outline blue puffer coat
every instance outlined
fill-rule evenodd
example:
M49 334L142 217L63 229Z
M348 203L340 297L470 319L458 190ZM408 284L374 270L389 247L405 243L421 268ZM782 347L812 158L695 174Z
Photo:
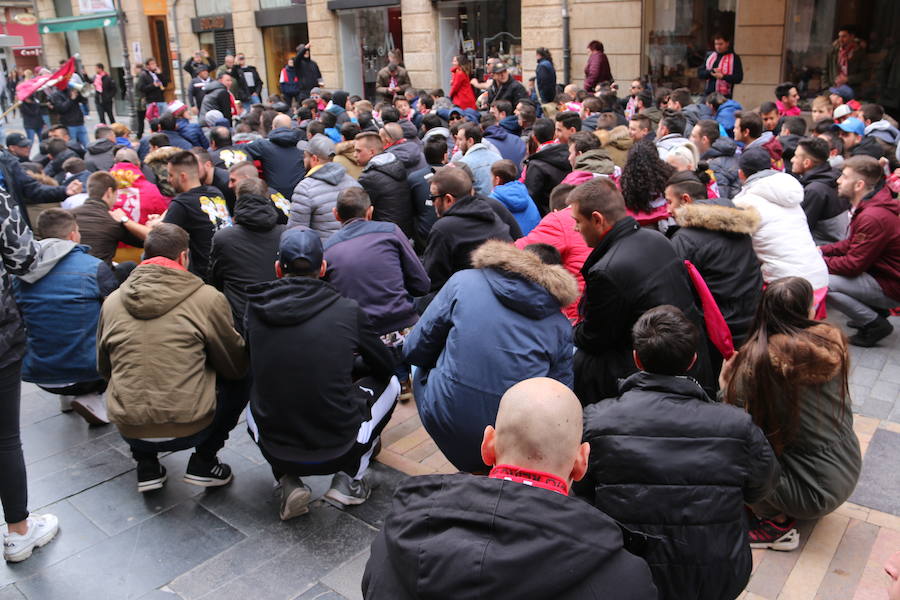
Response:
M536 205L531 198L525 185L519 181L512 181L505 184L496 186L491 193L492 197L502 202L510 211L519 225L523 236L528 234L540 221L541 217Z
M422 423L443 453L461 471L478 471L486 469L480 455L480 446L485 426L494 424L501 396L515 383L531 377L551 377L571 387L574 383L572 329L561 310L578 296L575 278L560 266L545 265L536 255L503 242L489 240L472 254L473 269L456 272L435 297L406 341L404 349L406 361L419 367L415 377L417 405Z

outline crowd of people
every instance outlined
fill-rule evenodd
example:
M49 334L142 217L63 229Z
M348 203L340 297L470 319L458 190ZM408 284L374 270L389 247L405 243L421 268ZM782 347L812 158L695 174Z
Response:
M306 44L283 76L289 83L300 71L304 84L261 101L259 76L239 53L219 68L200 51L184 66L192 73L191 104L162 101L163 73L148 58L138 78L150 131L145 137L116 122L98 125L89 144L78 124L51 127L34 155L28 134L10 133L0 159L0 239L4 269L0 339L0 492L9 532L4 537L5 560L20 561L51 540L60 526L55 516L29 514L18 424L20 380L35 383L92 424L114 423L132 451L140 493L162 489L168 477L158 453L191 449L183 480L202 487L225 486L234 475L217 456L242 415L281 492L280 519L306 514L313 495L303 476L332 475L325 499L340 507L362 504L371 494L366 473L397 403L413 397L424 428L460 474L413 478L401 484L366 569L362 587L367 598L514 597L735 598L749 581L752 547L788 551L800 545L796 521L828 515L850 497L861 470L860 446L852 427L848 344L873 347L893 331L888 314L900 304L900 134L879 105L857 103L841 85L815 100L812 121L799 113L796 87L786 82L758 110L746 110L730 97L742 67L721 36L706 63L711 83L702 97L634 80L626 97L618 97L601 42L592 42L586 86L557 88L551 52L537 49L538 73L527 88L495 59L487 83L473 81L465 56L454 58L452 90L414 90L396 52L379 75L377 103L339 90L325 91ZM844 314L853 336L824 320L827 309ZM60 91L59 111L82 112ZM521 570L540 561L561 567Z

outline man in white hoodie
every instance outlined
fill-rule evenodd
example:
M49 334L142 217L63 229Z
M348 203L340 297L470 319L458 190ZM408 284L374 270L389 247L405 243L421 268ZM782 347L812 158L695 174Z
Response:
M744 151L740 158L738 173L743 185L742 191L732 200L735 207L756 210L761 216L760 227L752 236L753 249L762 264L761 268L764 282L768 283L784 277L795 276L805 278L813 287L816 307L822 303L827 292L828 276L827 267L811 236L804 211L801 206L805 192L799 181L789 174L772 169L770 155L764 148L755 147Z

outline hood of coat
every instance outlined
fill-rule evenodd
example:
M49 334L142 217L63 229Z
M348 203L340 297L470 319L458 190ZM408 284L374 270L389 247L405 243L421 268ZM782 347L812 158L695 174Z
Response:
M675 219L677 224L682 227L690 227L730 233L751 235L759 229L761 219L757 210L753 208L741 209L707 203L694 202L689 204L685 204L675 210Z
M397 181L404 181L406 177L406 170L403 164L395 154L389 152L385 152L373 157L365 167L363 171L376 170L385 174Z
M300 140L300 131L294 128L281 127L274 129L269 133L268 138L272 143L282 147L294 147Z
M46 275L64 258L77 247L83 252L86 250L87 246L79 246L73 241L56 238L46 238L38 241L39 249L35 262L35 265L31 271L18 277L28 283L35 283L41 279Z
M422 151L417 142L410 140L405 140L393 145L387 149L386 153L394 154L408 170L413 169L417 167L422 156Z
M737 149L737 145L735 141L729 137L720 136L712 145L708 151L703 156L704 159L709 159L721 157L727 157L734 156Z
M803 188L799 181L789 174L772 170L764 170L753 175L746 180L742 192L736 197L739 198L746 193L754 194L774 204L788 208L802 204L804 196Z
M208 94L217 90L226 90L225 85L217 80L212 80L204 86L203 90L204 94Z
M812 326L807 331L833 343L817 343L806 339L780 334L772 335L768 345L769 357L773 368L789 381L810 385L821 384L831 380L837 375L843 363L848 359L846 338L841 330L825 323Z
M882 208L900 216L900 200L895 200L892 196L890 189L884 185L872 192L870 196L864 199L857 208L854 214L854 219L862 210L874 208Z
M609 131L607 145L621 151L626 151L630 149L634 143L629 134L626 126L617 126Z
M584 152L577 157L574 170L581 171L585 171L598 174L609 175L614 172L615 165L613 160L605 149L593 149Z
M510 115L502 119L498 125L510 133L518 136L521 131L521 127L518 121L518 118L514 115Z
M503 142L514 136L506 129L499 124L487 127L484 131L486 136L499 142Z
M355 164L355 145L353 140L339 142L335 147L335 156L340 155L345 157Z
M546 490L531 487L518 483L464 474L430 475L408 479L401 483L394 497L394 509L385 521L383 533L390 564L394 566L399 581L410 597L435 598L546 598L570 597L572 589L589 579L623 549L621 531L613 520L583 502ZM542 565L539 576L530 576L521 569L527 564Z
M486 273L489 284L500 302L519 313L532 318L543 318L572 303L578 296L578 287L575 279L562 265L550 265L543 263L537 255L526 250L521 250L510 244L498 241L486 241L472 255L472 264L475 269L491 269L494 274Z
M120 296L123 306L134 318L142 320L154 319L166 314L204 285L202 280L189 272L157 264L142 264L136 267L119 289Z
M568 172L571 168L568 158L568 146L557 143L548 146L533 154L528 160L538 160L543 161L561 170Z
M286 277L278 280L247 286L248 310L254 311L262 321L273 326L290 326L306 322L337 302L341 297L334 287L322 280L305 277Z
M799 178L801 184L805 186L814 182L820 183L832 188L836 189L837 185L837 179L840 174L840 172L832 168L830 164L825 162L803 173Z
M87 152L94 155L104 154L112 151L117 145L115 142L108 139L100 139L90 144L87 148Z
M527 210L529 205L533 202L526 187L522 182L514 180L505 184L496 186L492 191L490 196L499 200L513 213L521 213Z
M170 158L182 150L181 149L173 146L165 146L157 149L147 154L144 160L145 164L149 164L158 162L167 163Z
M236 224L257 231L269 231L277 224L279 217L279 212L270 198L251 194L240 196L236 201L234 207L234 220Z
M329 162L324 164L318 169L308 176L308 178L319 180L333 186L337 185L343 180L346 175L346 170L341 164L333 162Z
M897 128L893 126L884 118L865 127L864 134L867 136L871 135L880 139L889 144L896 144L900 143L900 132Z
M121 162L113 165L109 172L115 178L119 188L126 188L131 186L145 176L138 166L127 162Z

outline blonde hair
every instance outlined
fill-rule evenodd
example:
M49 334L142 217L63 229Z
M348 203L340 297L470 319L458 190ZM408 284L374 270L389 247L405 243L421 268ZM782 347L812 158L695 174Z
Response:
M690 141L671 150L667 156L666 161L680 171L696 171L699 161L699 153L695 145Z
M110 126L116 136L116 137L127 138L131 135L131 130L127 126L123 124L118 122L113 122Z

